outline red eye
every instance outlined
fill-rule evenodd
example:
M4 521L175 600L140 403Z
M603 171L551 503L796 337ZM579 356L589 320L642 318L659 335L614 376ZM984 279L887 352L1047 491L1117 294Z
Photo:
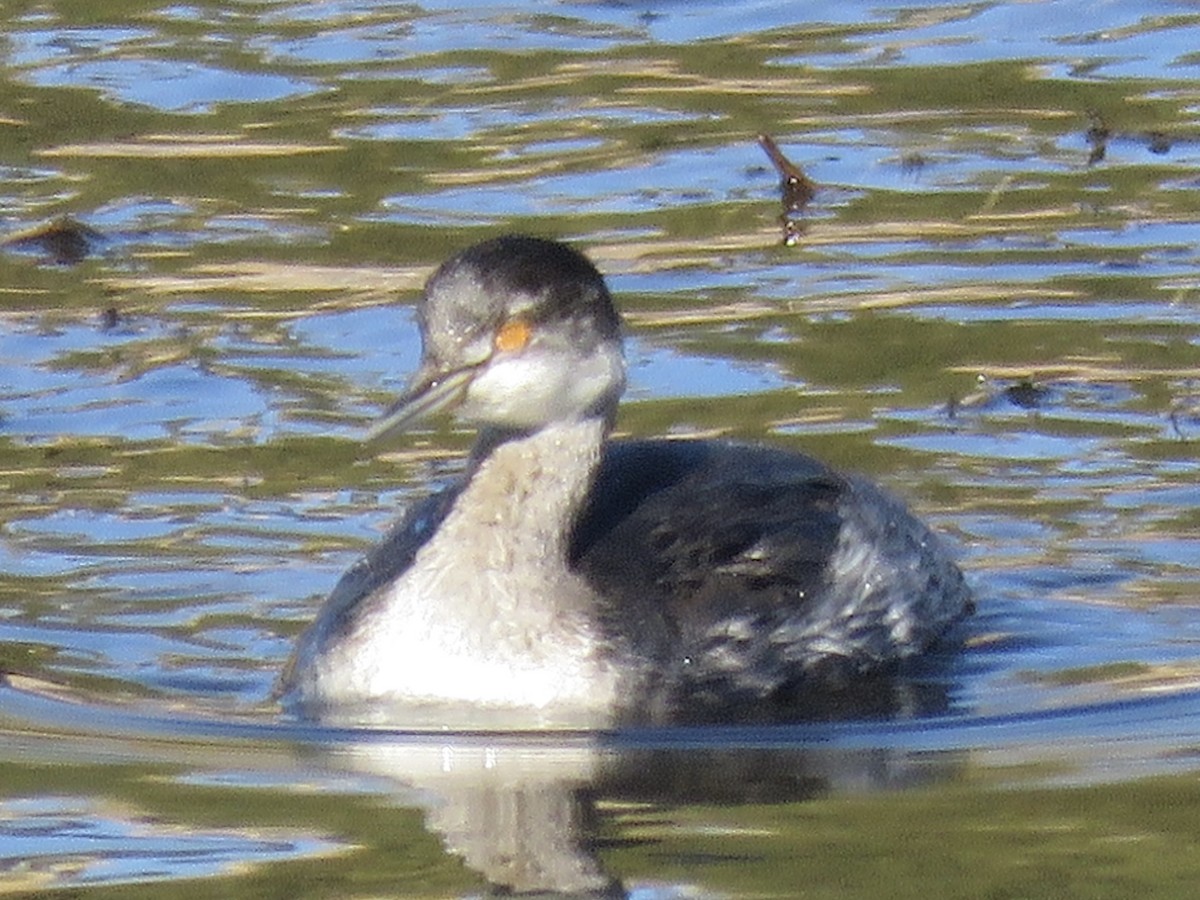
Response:
M515 318L503 324L497 332L494 341L494 346L497 351L513 352L522 350L528 344L533 332L531 325L526 320Z

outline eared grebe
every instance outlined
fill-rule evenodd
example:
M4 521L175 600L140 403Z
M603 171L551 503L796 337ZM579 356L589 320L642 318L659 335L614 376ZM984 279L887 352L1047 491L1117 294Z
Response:
M371 433L377 439L451 407L480 430L462 480L412 507L386 539L344 575L311 627L302 635L280 683L285 704L299 715L343 721L392 722L476 713L492 726L593 726L678 719L696 711L709 716L757 703L778 704L879 672L924 650L972 608L961 573L929 530L883 490L797 453L720 441L607 441L625 381L620 319L601 275L583 255L557 242L510 235L481 243L448 260L430 277L419 312L424 358L408 392Z

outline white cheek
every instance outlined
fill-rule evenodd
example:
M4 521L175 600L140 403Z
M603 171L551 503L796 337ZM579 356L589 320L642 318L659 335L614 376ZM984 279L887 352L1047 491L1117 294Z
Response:
M472 382L458 416L464 420L495 423L512 427L531 427L553 420L572 418L595 406L601 398L618 394L624 383L623 362L620 352L612 348L600 347L584 359L573 358L568 362L555 355L534 351L493 360Z

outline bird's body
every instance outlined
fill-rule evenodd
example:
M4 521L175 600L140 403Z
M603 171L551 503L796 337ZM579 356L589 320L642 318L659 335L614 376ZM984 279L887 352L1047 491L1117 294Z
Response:
M413 507L387 538L346 574L299 643L282 682L286 701L301 714L345 721L461 721L492 726L594 726L706 716L764 703L781 704L867 677L923 651L971 608L961 574L932 533L897 500L864 480L843 475L801 453L716 441L608 441L623 378L619 322L601 278L582 256L557 243L512 236L478 245L446 263L430 281L421 315L426 359L413 388L380 430L391 430L452 403L482 430L461 480Z

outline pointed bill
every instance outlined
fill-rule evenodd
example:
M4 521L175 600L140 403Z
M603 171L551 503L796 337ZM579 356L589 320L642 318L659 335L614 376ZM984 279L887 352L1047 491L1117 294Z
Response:
M466 368L443 373L434 373L430 376L419 376L410 388L383 416L367 433L364 439L366 443L374 443L402 432L431 416L457 405L461 402L475 373L475 368Z

